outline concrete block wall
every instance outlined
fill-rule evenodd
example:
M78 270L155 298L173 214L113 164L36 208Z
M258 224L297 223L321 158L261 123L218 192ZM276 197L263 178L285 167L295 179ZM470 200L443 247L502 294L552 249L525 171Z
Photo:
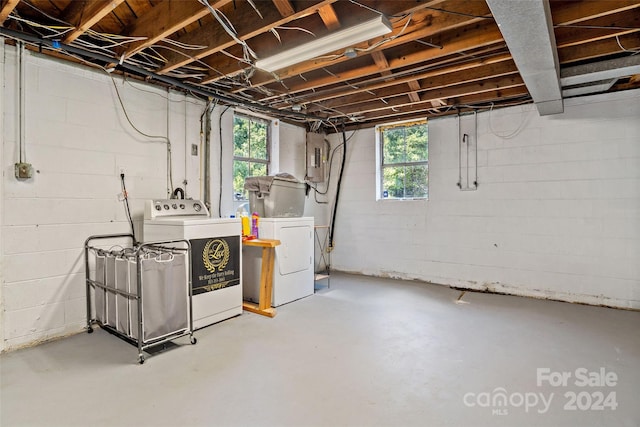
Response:
M456 184L459 178L458 123L454 116L429 121L430 199L417 201L376 201L375 178L375 133L373 129L360 130L350 139L335 232L336 246L332 256L334 269L374 275L423 280L447 285L570 301L640 309L640 176L640 90L565 100L565 114L540 117L533 106L529 105L478 113L477 117L478 191L460 191ZM460 132L475 135L473 117L462 117ZM341 142L341 135L330 135L333 144Z
M202 101L140 83L115 78L130 119L141 131L160 138L147 138L134 131L124 116L110 77L106 73L54 60L37 54L26 53L26 160L34 166L34 178L22 182L15 178L13 168L19 157L18 79L15 48L8 46L4 48L2 68L2 148L0 155L2 170L0 229L1 242L0 263L2 330L0 334L0 351L80 331L86 322L83 247L84 241L89 235L129 232L123 204L117 197L121 191L120 170L124 170L137 236L141 237L144 200L164 197L168 194L166 135L172 141L173 185L187 188L187 197L201 198L200 163L200 118L204 105ZM191 145L199 146L198 156L191 156Z

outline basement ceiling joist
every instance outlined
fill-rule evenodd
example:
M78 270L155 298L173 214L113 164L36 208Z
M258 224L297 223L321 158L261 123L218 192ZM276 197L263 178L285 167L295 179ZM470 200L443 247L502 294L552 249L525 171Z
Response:
M73 61L78 60L65 51L88 52L83 58L104 69L109 68L156 83L219 98L224 102L266 112L283 120L333 132L343 123L347 129L421 117L437 117L467 111L534 102L532 96L503 36L508 21L494 17L486 1L445 0L0 0L0 22L10 44L23 33L29 49ZM623 68L626 60L640 52L640 0L518 0L522 7L534 4L547 12L547 28L533 27L533 35L547 35L555 40L556 46L549 44L546 59L555 55L560 74L565 70L588 70L591 64L606 64L607 68ZM383 13L393 25L392 33L354 46L356 55L346 56L343 49L269 74L253 66L255 60L369 19ZM640 79L633 76L608 79L592 89L610 91L640 88ZM532 22L544 18L539 10L526 18ZM50 49L52 39L60 42L58 49ZM516 27L515 38L525 33ZM503 3L512 10L514 2ZM582 88L567 93L584 93Z

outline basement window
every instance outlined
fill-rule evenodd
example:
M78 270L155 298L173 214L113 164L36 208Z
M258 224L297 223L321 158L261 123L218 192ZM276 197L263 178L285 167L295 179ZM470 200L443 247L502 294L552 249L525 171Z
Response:
M377 152L377 200L403 200L428 199L428 130L427 119L422 120L396 123L376 127Z
M233 199L237 201L240 200L247 200L247 195L244 189L245 178L251 176L268 176L271 139L270 134L270 122L264 119L237 114L234 117L233 135L234 145L233 170Z

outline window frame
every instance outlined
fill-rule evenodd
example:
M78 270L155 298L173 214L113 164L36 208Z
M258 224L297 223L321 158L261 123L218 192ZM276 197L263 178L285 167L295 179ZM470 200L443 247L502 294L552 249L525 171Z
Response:
M379 125L375 126L376 144L376 200L391 201L396 201L429 200L429 154L428 149L429 145L428 136L428 121L425 117L421 119L416 119ZM390 163L384 163L384 150L385 146L384 131L403 127L405 128L419 125L425 125L427 130L427 153L426 160L417 161ZM384 197L383 193L384 189L384 171L385 167L405 167L407 166L426 166L427 170L427 187L426 196L420 197ZM406 139L403 144L406 153ZM406 181L404 184L404 190L406 193Z
M233 116L232 127L232 141L233 151L231 173L232 184L231 188L232 192L231 193L232 201L237 202L242 202L249 201L245 190L242 191L242 198L236 198L235 196L236 192L233 185L235 178L235 167L236 161L250 164L262 164L266 165L266 175L269 175L272 167L272 146L273 142L272 133L272 129L273 121L269 119L248 114L241 112L235 111ZM249 132L250 132L252 123L257 122L264 124L267 130L266 141L266 159L251 157L250 133L249 135L249 157L239 156L235 156L235 124L236 118L241 118L249 121Z

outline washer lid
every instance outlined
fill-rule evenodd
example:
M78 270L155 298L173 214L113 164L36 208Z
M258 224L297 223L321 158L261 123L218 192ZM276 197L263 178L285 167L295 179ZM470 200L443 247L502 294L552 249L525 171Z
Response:
M197 226L215 224L226 224L233 223L240 224L240 218L215 218L195 216L169 216L167 217L159 217L149 220L145 220L145 225L156 225L179 226Z

